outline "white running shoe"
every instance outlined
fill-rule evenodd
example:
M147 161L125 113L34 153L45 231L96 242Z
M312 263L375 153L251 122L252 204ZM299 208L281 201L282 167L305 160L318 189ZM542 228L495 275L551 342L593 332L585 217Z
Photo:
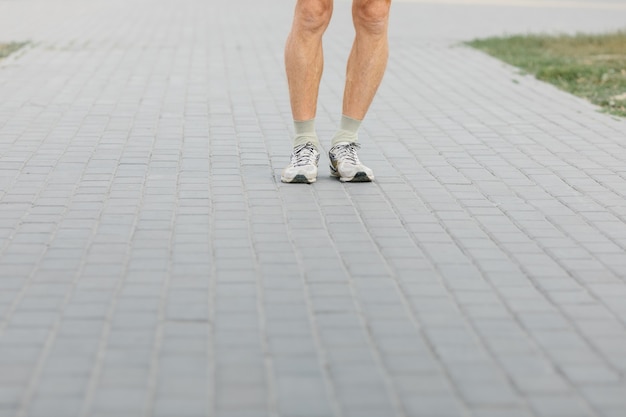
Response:
M318 165L320 154L316 148L312 143L309 142L303 145L300 145L294 148L291 156L290 163L283 171L281 175L281 181L287 183L306 183L308 184L316 182L318 170Z
M343 182L370 182L374 180L373 171L361 163L356 152L361 146L357 143L341 142L330 149L329 154L331 175L338 178Z

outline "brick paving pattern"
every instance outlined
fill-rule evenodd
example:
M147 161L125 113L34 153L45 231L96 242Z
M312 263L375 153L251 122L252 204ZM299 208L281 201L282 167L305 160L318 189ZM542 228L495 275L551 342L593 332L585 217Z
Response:
M32 41L29 46L0 63L0 417L623 417L626 413L626 122L598 112L595 108L458 43L465 39L504 32L606 30L626 22L625 1L568 2L548 8L426 1L399 1L393 6L392 56L384 84L363 126L361 159L376 171L374 184L342 184L331 178L323 156L318 182L311 186L280 184L279 173L288 161L292 126L281 54L293 7L293 1L213 0L0 0L0 40ZM320 94L319 132L326 147L339 117L345 61L352 36L348 2L337 0L335 17L326 39L326 69Z

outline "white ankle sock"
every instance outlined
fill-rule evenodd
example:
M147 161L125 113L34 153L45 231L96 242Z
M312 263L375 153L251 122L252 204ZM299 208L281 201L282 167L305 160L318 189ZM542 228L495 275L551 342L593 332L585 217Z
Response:
M293 146L296 147L311 142L319 151L320 147L319 140L316 133L315 126L315 119L312 119L304 121L294 121L295 136Z
M350 143L358 141L358 131L360 127L362 121L348 117L349 116L342 115L340 129L337 131L332 140L331 147L336 145L342 142L348 142Z

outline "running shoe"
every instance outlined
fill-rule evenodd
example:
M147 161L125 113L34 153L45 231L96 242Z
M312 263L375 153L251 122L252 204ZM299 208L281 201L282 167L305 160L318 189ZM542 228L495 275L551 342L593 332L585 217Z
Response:
M312 143L308 142L308 143L295 147L292 153L289 165L284 169L281 175L281 181L287 183L306 183L308 184L316 182L318 170L318 165L320 154L316 148Z
M331 175L338 178L343 182L370 182L374 180L373 171L361 163L357 154L357 150L361 147L358 143L341 142L330 149L329 154Z

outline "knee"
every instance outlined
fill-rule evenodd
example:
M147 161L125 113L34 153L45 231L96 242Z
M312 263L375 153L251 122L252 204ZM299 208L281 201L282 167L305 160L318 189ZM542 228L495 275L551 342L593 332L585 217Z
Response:
M328 25L330 21L332 13L332 0L299 0L296 7L295 22L298 28L310 32L315 32L324 31Z
M355 26L357 31L362 30L375 34L381 34L386 33L391 1L392 0L362 0L358 1L355 1L353 9L353 17Z

